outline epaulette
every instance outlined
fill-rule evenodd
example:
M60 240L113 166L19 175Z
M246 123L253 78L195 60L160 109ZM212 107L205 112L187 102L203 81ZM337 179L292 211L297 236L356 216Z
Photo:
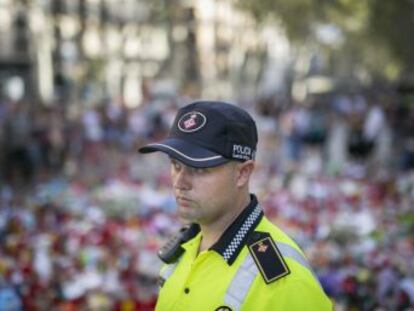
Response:
M269 233L265 232L260 232L256 231L251 234L247 243L249 251L255 262L266 284L268 284L290 274L290 271L281 253Z
M180 229L180 231L170 239L169 239L165 245L161 247L158 253L159 258L164 262L168 264L175 262L179 259L184 252L184 248L180 245L188 241L197 235L200 230L199 224L190 224Z

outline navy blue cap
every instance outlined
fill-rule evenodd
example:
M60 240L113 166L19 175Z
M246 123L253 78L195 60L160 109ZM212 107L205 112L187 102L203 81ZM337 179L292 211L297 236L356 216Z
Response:
M157 143L151 143L140 148L138 152L145 153L159 151L163 152L183 163L189 166L199 168L214 167L225 163L231 160L244 161L255 158L258 136L255 122L249 114L244 110L232 104L218 101L196 101L180 109L177 114L167 138Z

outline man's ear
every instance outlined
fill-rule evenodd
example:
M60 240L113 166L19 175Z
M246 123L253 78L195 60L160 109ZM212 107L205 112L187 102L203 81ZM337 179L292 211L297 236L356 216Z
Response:
M248 184L251 175L253 171L255 166L255 162L253 160L249 160L244 162L236 164L236 171L237 169L236 176L236 183L238 187L242 187Z

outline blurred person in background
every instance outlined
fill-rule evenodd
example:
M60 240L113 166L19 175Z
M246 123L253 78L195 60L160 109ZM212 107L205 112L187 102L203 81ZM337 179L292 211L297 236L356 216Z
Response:
M160 142L146 145L139 150L143 153L162 151L170 157L172 181L178 207L178 215L187 225L158 252L165 264L161 271L161 286L156 310L332 310L332 303L324 292L300 248L283 232L265 217L255 195L249 192L249 181L255 166L255 158L258 135L255 122L247 112L231 104L209 101L198 101L181 108L174 121L168 138Z
M30 153L31 135L31 120L28 108L22 102L12 102L11 112L6 117L4 121L4 143L3 143L5 158L5 178L11 182L12 184L21 186L27 184L33 178L33 165Z

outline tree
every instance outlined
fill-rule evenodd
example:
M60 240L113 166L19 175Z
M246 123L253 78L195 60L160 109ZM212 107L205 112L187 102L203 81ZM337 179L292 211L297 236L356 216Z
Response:
M349 60L349 66L357 68L365 68L374 79L384 79L391 81L402 77L407 78L413 78L414 56L414 40L412 40L412 34L414 30L414 1L410 0L387 1L373 0L238 0L237 4L252 14L258 22L265 23L271 20L279 20L284 27L289 38L293 43L302 44L309 42L318 42L317 31L319 25L329 25L335 27L342 35L343 41L340 47L328 47L334 58L343 57ZM323 42L318 43L323 46Z

